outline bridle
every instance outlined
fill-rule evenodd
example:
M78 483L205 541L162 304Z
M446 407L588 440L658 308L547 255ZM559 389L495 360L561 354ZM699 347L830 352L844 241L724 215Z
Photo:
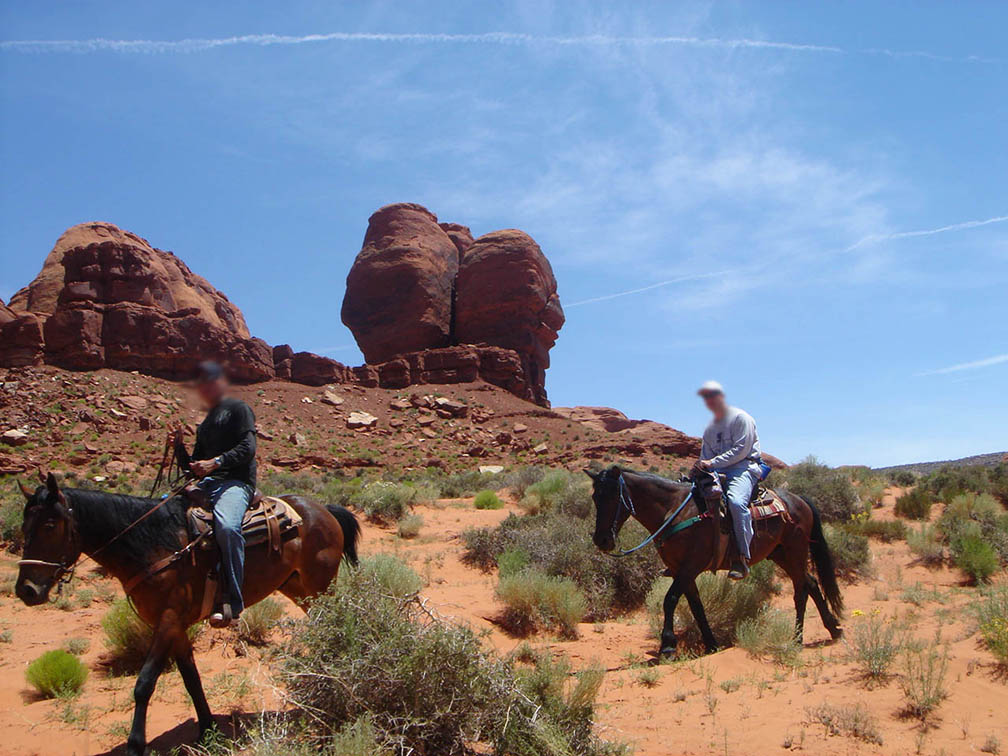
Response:
M81 558L80 535L73 513L73 509L65 498L61 496L60 501L62 507L61 516L69 529L69 554L77 553L74 558L67 557L58 562L38 559L22 559L17 562L17 566L30 566L47 567L52 569L50 591L53 585L57 591L57 595L61 595L63 586L70 583L73 578L76 567Z
M72 580L77 565L84 556L93 560L96 555L108 547L148 517L152 515L183 490L192 479L186 475L177 485L153 507L116 534L111 539L88 555L84 555L81 547L79 530L69 500L60 494L60 503L62 507L62 517L68 524L70 535L70 553L77 553L72 560L68 557L58 562L36 559L22 559L17 562L18 565L46 567L53 569L51 580L57 589L57 595L61 594L63 586Z
M610 527L610 534L615 544L618 535L617 531L630 516L636 516L636 511L630 491L622 472L620 472L617 482L619 497L619 506L615 509ZM652 533L642 542L633 548L616 552L608 552L609 557L624 557L632 554L652 543L667 527L673 523L692 498L695 487L692 487L687 495L674 512L666 518L660 527ZM703 518L697 517L673 527L670 533L684 529ZM626 517L620 517L625 510Z

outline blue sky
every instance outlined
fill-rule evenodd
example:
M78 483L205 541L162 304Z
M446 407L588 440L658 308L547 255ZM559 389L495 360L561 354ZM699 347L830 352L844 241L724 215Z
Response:
M242 307L254 335L356 364L362 359L339 317L345 279L372 210L394 201L415 201L479 234L509 226L534 235L553 263L567 315L546 380L554 404L602 404L699 434L707 419L694 388L709 377L723 381L732 400L756 416L765 449L793 462L812 452L828 462L884 465L1008 449L1008 97L1007 6L1003 4L583 3L7 3L0 5L0 222L0 298L30 281L62 229L87 220L109 220L180 256Z

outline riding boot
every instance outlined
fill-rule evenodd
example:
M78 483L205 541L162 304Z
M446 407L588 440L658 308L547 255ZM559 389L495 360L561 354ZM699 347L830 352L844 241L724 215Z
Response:
M228 627L234 619L230 603L223 603L220 608L210 615L209 620L211 627L219 629Z

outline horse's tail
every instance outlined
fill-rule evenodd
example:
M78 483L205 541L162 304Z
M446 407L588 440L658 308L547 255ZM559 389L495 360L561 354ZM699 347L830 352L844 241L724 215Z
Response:
M338 521L342 529L344 537L344 557L351 565L356 566L359 560L357 551L357 547L361 536L360 524L354 514L344 507L333 504L327 504L326 508Z
M838 584L834 561L824 534L820 512L814 503L808 498L802 497L811 510L813 521L810 543L810 550L821 587L831 609L838 619L842 617L843 611L843 601Z

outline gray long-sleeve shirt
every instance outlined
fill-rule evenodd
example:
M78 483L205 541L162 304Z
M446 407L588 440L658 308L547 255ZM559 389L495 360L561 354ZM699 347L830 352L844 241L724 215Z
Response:
M749 462L751 468L758 476L761 457L759 440L755 421L747 412L731 406L721 420L714 419L704 432L700 459L710 460L712 469L719 470L744 462Z

